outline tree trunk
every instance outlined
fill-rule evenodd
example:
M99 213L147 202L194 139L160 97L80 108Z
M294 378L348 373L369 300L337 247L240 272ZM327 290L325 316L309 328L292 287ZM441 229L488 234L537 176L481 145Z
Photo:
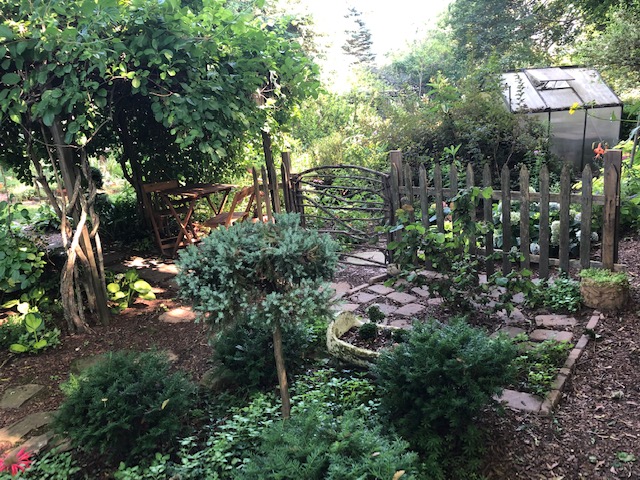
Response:
M100 240L97 234L98 219L93 215L94 225L93 232L89 232L87 224L88 217L91 212L95 193L93 188L89 193L82 186L80 173L75 166L73 150L65 145L62 125L59 121L49 128L55 144L58 163L68 198L68 206L64 197L61 201L62 209L61 227L67 256L61 279L61 291L64 314L71 331L91 332L91 329L84 319L84 306L81 299L86 298L90 308L101 324L106 325L111 321L107 303L106 285L101 260L102 256ZM82 262L86 275L79 274L77 262L78 258ZM73 218L73 226L69 226L66 220L68 214ZM71 243L67 240L70 232L73 232ZM89 177L87 164L85 166L85 176ZM91 179L87 177L87 181L90 186ZM83 277L86 281L80 281Z
M273 327L273 332L274 354L278 376L281 399L282 403L282 414L284 419L288 419L290 416L290 411L291 409L289 392L282 345L282 332L280 323L277 321Z

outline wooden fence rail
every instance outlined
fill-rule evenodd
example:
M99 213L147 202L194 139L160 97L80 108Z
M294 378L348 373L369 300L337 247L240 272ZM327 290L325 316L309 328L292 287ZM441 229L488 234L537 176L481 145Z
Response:
M605 184L604 195L592 195L592 171L588 165L582 173L582 187L580 193L573 193L569 166L564 166L560 178L560 193L549 192L549 173L545 165L538 174L539 182L533 186L530 181L530 173L524 165L519 172L519 190L511 191L511 173L506 166L500 171L500 190L493 190L491 196L478 206L477 212L482 214L480 220L493 224L493 206L496 201L501 202L500 222L502 226L502 270L506 275L512 268L508 253L514 245L518 247L522 257L519 267L528 268L531 262L539 264L539 273L542 278L547 278L550 264L567 272L570 267L581 269L592 267L622 268L614 262L617 260L621 151L612 149L605 154L604 180ZM448 186L444 187L445 181L440 164L435 164L430 180L424 164L420 166L416 177L403 162L399 151L390 154L392 209L407 204L419 207L421 223L426 227L431 227L430 207L435 210L435 226L442 233L445 229L445 207L460 191L459 174L455 165L449 165ZM591 259L593 247L591 226L594 213L593 205L602 205L603 225L600 253L600 261ZM572 204L577 206L580 213L580 245L578 258L571 258L571 219L570 212ZM465 170L465 187L490 187L494 184L488 165L484 168L481 181L476 182L472 168L469 164ZM554 236L557 240L557 256L552 258L550 240L551 235L549 220L554 202L558 204L559 230ZM531 203L538 203L539 217L536 226L539 232L537 246L532 250L531 231ZM511 214L515 202L519 202L519 237L512 239ZM488 232L483 239L483 253L489 258L494 248L493 232ZM487 274L493 273L494 266L492 261L486 261ZM414 185L415 177L418 184Z

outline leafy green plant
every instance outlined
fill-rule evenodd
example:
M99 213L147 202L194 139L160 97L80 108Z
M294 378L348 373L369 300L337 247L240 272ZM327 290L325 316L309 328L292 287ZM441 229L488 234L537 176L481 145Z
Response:
M578 311L581 299L580 294L580 283L566 276L560 276L551 282L545 281L540 282L531 292L527 300L531 306L542 305L548 308L553 312L568 312L572 313Z
M107 273L108 280L107 289L110 301L114 305L111 312L118 313L129 307L133 302L136 297L146 300L154 300L156 297L149 283L141 279L136 271L132 269L124 273L119 273L115 274L111 272Z
M532 345L524 344L524 351L514 359L513 364L516 370L516 375L518 388L531 393L539 395L544 397L548 392L552 384L555 380L559 370L566 360L567 356L573 345L567 342L558 342L554 340L548 340ZM527 341L526 337L522 338L516 338L517 343Z
M276 366L273 357L273 338L271 329L268 325L260 324L251 325L244 323L238 323L222 330L213 335L211 342L213 353L214 368L216 375L230 378L233 383L251 389L270 386L277 382ZM312 341L310 329L301 323L283 324L283 349L285 361L289 367L289 374L293 374L301 369L305 357L311 345Z
M415 453L408 451L408 444L404 441L391 437L385 437L381 432L381 427L368 425L359 412L352 410L347 411L340 417L335 417L315 408L311 408L296 414L290 421L273 423L263 431L256 454L252 456L235 478L242 479L271 479L298 478L324 480L352 478L365 479L391 479L402 469L405 473L402 478L413 479L417 457Z
M45 318L40 310L47 307L49 300L44 289L40 287L35 287L21 295L19 299L10 300L1 306L5 308L15 308L18 313L11 316L11 320L7 321L6 340L13 339L8 346L10 351L14 353L36 353L44 349L60 344L60 330L55 327L51 329L45 327ZM19 337L14 335L20 331Z
M413 447L422 453L428 478L466 478L477 465L482 440L474 419L503 387L512 383L514 370L511 364L516 355L516 348L510 340L502 337L491 338L483 331L470 326L462 320L453 320L448 325L433 321L415 324L407 342L399 344L393 349L383 352L374 367L381 405L381 413Z
M580 279L587 279L596 284L605 284L627 286L629 281L626 272L616 272L605 269L597 268L590 268L579 271Z
M44 253L34 243L23 236L21 230L21 224L29 224L30 218L28 211L19 204L9 204L5 201L0 201L0 295L29 289L37 283L43 272L45 263L43 259Z
M68 480L74 477L75 474L79 473L81 469L73 458L70 452L59 453L53 450L33 459L29 468L13 477L9 472L0 472L0 480L11 480L15 479L36 480Z
M77 387L62 404L54 420L55 430L69 437L74 447L89 452L99 452L114 461L141 459L163 448L170 448L174 440L185 428L184 420L193 404L195 388L182 373L171 373L168 359L160 353L115 352L107 354L102 360L82 373Z
M338 371L332 368L322 368L303 376L297 377L292 387L292 400L295 409L304 409L313 406L320 408L335 416L341 415L347 410L357 408L368 408L371 414L376 411L375 388L374 384L364 373L349 371Z
M528 292L533 286L530 277L532 272L527 269L517 269L505 274L497 272L488 278L486 283L480 284L479 277L483 266L480 258L475 252L480 238L491 229L492 225L485 222L477 222L471 214L475 209L479 200L491 196L492 188L471 187L462 190L451 200L452 206L450 210L451 221L446 222L444 232L439 231L435 224L427 228L419 221L412 221L415 214L412 206L406 205L397 212L398 220L397 225L385 228L390 234L398 234L388 247L393 253L393 259L401 270L401 276L410 282L419 283L425 282L424 277L417 272L426 267L442 273L440 277L431 282L430 289L440 294L447 303L463 311L512 310L514 307L512 299L517 292ZM516 248L508 252L510 262L514 263L520 260L520 255ZM488 294L498 291L498 298L490 298ZM497 254L488 260L499 259ZM389 283L396 281L392 278Z

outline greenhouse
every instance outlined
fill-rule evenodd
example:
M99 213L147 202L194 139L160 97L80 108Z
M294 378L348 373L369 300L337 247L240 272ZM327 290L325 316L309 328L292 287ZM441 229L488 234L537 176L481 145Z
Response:
M619 141L622 102L594 69L575 67L551 67L553 68L527 69L503 74L504 85L503 96L511 112L535 116L549 125L551 138L551 151L580 170L594 158L593 144L614 145Z

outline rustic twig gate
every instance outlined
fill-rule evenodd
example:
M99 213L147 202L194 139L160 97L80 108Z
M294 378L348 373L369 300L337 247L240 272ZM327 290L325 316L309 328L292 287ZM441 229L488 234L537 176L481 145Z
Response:
M582 173L582 187L580 193L573 193L569 167L565 166L561 172L559 193L550 193L549 173L545 165L539 173L539 183L533 186L529 180L529 171L523 166L519 173L519 191L511 191L511 173L506 166L501 170L500 190L493 190L490 198L483 200L477 211L478 220L493 223L493 205L498 202L502 204L500 224L511 225L511 207L517 202L519 206L519 236L512 236L510 228L503 228L502 241L502 268L505 273L513 268L507 256L513 245L522 253L521 268L528 268L532 262L539 264L539 275L545 279L549 273L549 266L556 266L565 271L592 267L621 268L617 263L621 152L612 149L605 154L604 169L604 195L592 195L592 171L588 165ZM484 169L481 181L477 185L472 167L468 164L464 174L464 185L460 185L459 173L454 164L448 167L448 178L444 178L441 164L435 164L430 179L424 164L420 166L416 176L403 161L399 150L390 153L391 174L386 174L362 167L340 165L314 168L294 175L290 171L289 154L283 154L282 171L282 187L286 211L301 213L303 224L342 237L353 243L369 242L384 251L385 245L375 227L394 224L396 211L405 204L411 204L423 225L436 228L443 233L445 229L445 208L461 189L475 186L490 187L493 183L488 166ZM594 244L591 239L592 218L594 214L594 205L602 205L603 226L599 260L591 260ZM577 206L581 214L579 255L577 259L570 256L570 210L572 205ZM550 256L550 211L555 204L559 212L559 230L557 259ZM531 253L530 208L534 202L539 206L539 218L535 227L539 230L539 253ZM488 257L494 252L494 235L491 231L479 243L478 253ZM487 274L493 273L493 261L486 261Z

